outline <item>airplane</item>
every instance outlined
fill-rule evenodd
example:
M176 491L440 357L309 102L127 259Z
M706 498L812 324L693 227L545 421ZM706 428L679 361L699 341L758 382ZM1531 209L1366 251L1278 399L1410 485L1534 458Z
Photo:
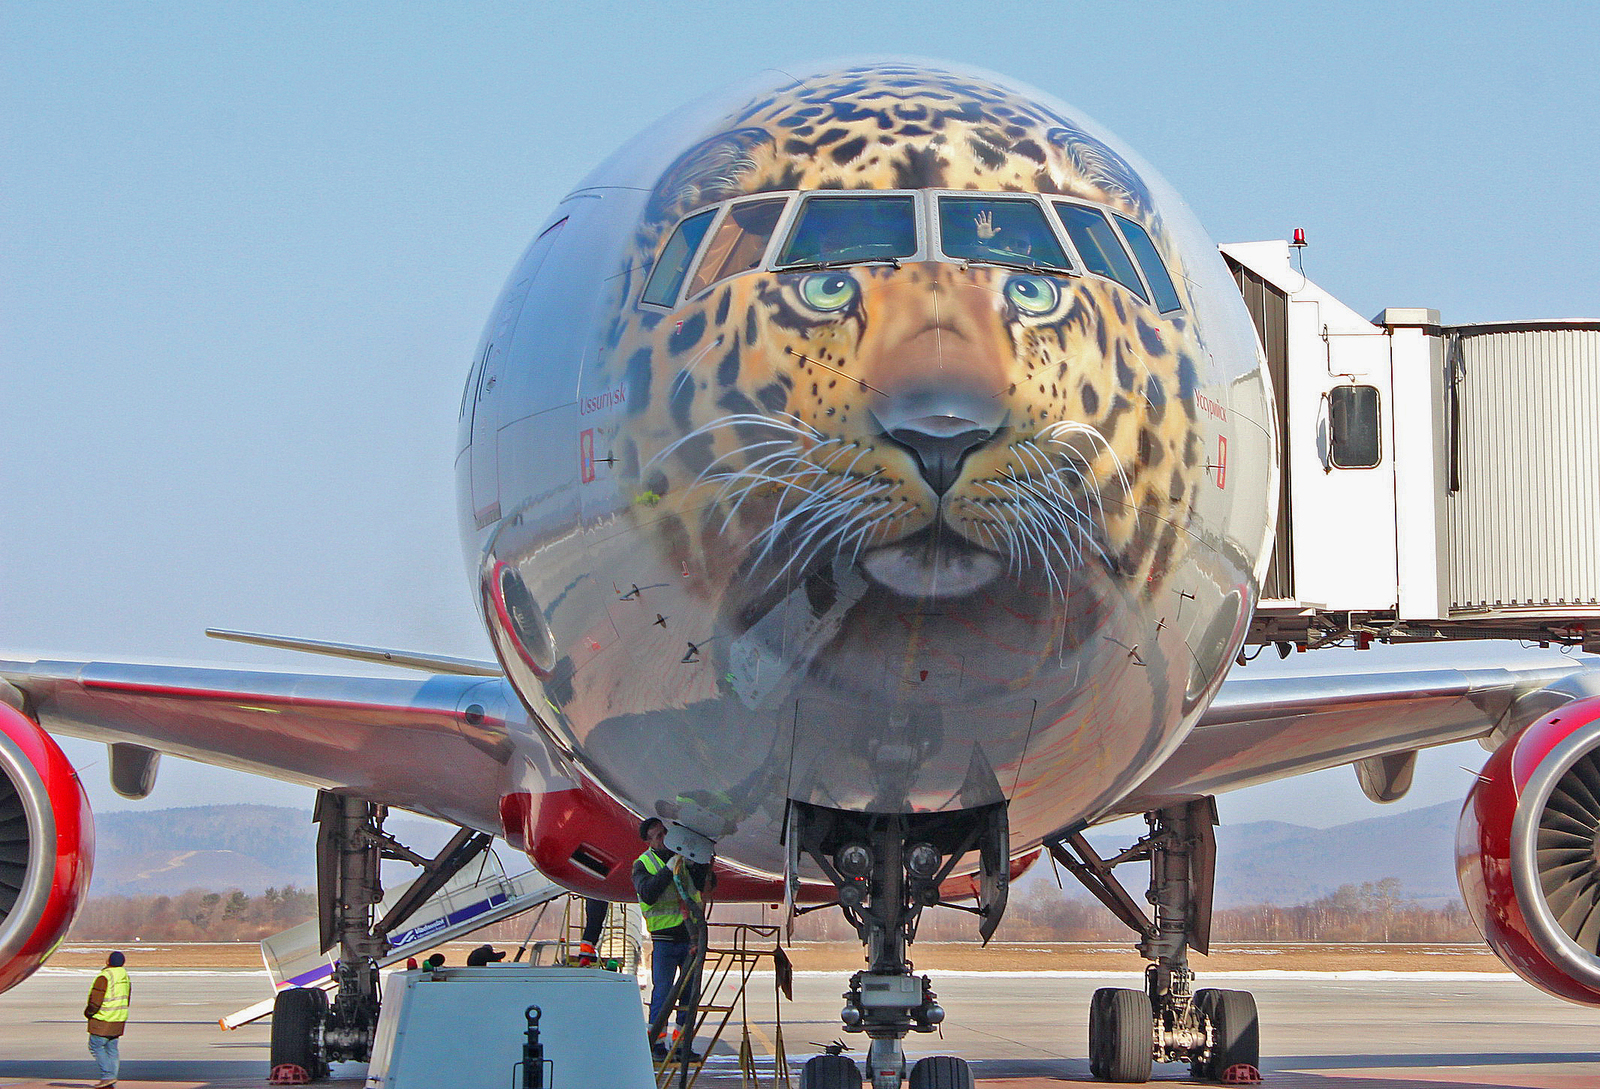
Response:
M623 146L560 202L515 267L489 317L461 399L456 489L465 564L494 662L235 631L220 637L418 671L420 680L115 663L0 662L0 991L27 979L58 944L88 888L94 837L85 790L51 733L108 742L113 786L128 798L150 793L162 752L317 787L322 946L341 950L334 1002L287 990L277 1000L310 1065L369 1055L379 1006L376 961L402 917L375 918L377 862L402 850L381 831L388 806L437 817L461 830L424 868L415 900L440 887L493 837L504 837L555 882L582 895L627 901L641 816L666 820L672 850L717 867L717 900L843 911L867 949L841 1011L842 1028L868 1037L865 1076L876 1089L971 1085L970 1070L950 1055L907 1063L904 1039L936 1030L946 1014L906 956L924 909L967 910L984 942L1002 921L1009 881L1047 852L1130 926L1149 965L1142 988L1102 988L1090 1006L1090 1065L1101 1080L1145 1082L1155 1061L1187 1062L1197 1076L1238 1081L1259 1064L1258 1015L1248 992L1195 988L1188 951L1208 951L1217 793L1328 767L1356 763L1370 797L1399 796L1417 749L1477 737L1498 745L1467 800L1458 852L1463 892L1485 939L1516 973L1554 995L1600 1006L1600 892L1589 886L1600 814L1600 672L1588 667L1433 669L1314 678L1228 678L1256 618L1277 529L1282 419L1261 342L1231 270L1177 192L1120 141L1053 97L988 72L895 59L825 64L799 79L770 73L677 110ZM1097 857L1084 829L1143 813L1150 833L1117 858ZM809 1089L862 1085L856 1062L830 1053L806 1062ZM1127 862L1150 864L1149 911L1112 873Z

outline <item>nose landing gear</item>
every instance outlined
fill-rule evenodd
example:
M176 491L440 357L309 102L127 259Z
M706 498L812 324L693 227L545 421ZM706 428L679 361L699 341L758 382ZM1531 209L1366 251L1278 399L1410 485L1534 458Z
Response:
M978 915L980 936L987 942L1002 916L1010 877L1005 803L934 814L865 814L796 803L791 804L788 833L791 878L796 875L800 854L809 854L839 889L837 903L867 947L867 968L851 977L841 1017L845 1031L865 1033L871 1040L866 1057L866 1076L872 1089L899 1089L908 1074L902 1042L908 1032L934 1032L945 1016L927 976L915 976L905 952L913 940L922 909L941 904L940 886L963 857L976 850L981 864L978 906L946 905ZM965 1061L950 1055L921 1059L909 1070L910 1089L970 1089L973 1079ZM801 1089L861 1089L860 1072L853 1060L837 1054L812 1057L802 1070Z
M1141 937L1137 948L1148 961L1144 990L1104 988L1096 992L1090 1006L1089 1045L1091 1072L1097 1079L1118 1082L1148 1082L1154 1061L1188 1063L1195 1077L1243 1085L1259 1079L1258 1019L1253 996L1244 991L1192 989L1194 974L1188 967L1189 947L1205 955L1209 949L1217 817L1213 798L1205 798L1146 813L1149 833L1133 846L1109 859L1100 859L1078 831L1046 844L1053 856ZM1113 875L1112 868L1128 861L1150 861L1151 879L1146 898L1156 911L1152 921Z

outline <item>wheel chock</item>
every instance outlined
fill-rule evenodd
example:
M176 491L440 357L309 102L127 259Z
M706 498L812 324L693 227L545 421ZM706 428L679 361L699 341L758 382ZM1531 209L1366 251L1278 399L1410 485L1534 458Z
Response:
M268 1081L269 1085L303 1085L310 1084L312 1080L308 1072L298 1065L290 1063L284 1063L276 1066L272 1069Z
M1230 1066L1224 1070L1220 1079L1221 1084L1228 1085L1256 1085L1262 1083L1262 1077L1258 1068L1250 1064L1238 1063Z

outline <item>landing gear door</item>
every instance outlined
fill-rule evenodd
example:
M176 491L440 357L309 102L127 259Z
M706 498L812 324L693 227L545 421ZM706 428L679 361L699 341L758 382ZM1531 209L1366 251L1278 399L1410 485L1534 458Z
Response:
M986 945L993 935L1004 914L1008 898L1010 874L1008 806L1003 803L993 807L991 820L987 824L979 841L980 863L980 879L978 905L982 913L979 931L982 942Z
M795 917L795 906L800 883L799 870L801 848L799 831L795 826L795 805L791 800L786 807L784 826L785 859L783 916L785 921L786 941L792 942Z

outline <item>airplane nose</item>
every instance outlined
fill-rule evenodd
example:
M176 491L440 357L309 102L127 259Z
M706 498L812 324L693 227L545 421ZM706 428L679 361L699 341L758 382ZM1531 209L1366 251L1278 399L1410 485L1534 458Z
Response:
M944 495L959 476L962 464L969 453L986 443L995 435L997 429L983 426L976 421L957 415L935 414L902 420L895 426L885 428L884 433L893 442L912 452L924 477L937 495Z

